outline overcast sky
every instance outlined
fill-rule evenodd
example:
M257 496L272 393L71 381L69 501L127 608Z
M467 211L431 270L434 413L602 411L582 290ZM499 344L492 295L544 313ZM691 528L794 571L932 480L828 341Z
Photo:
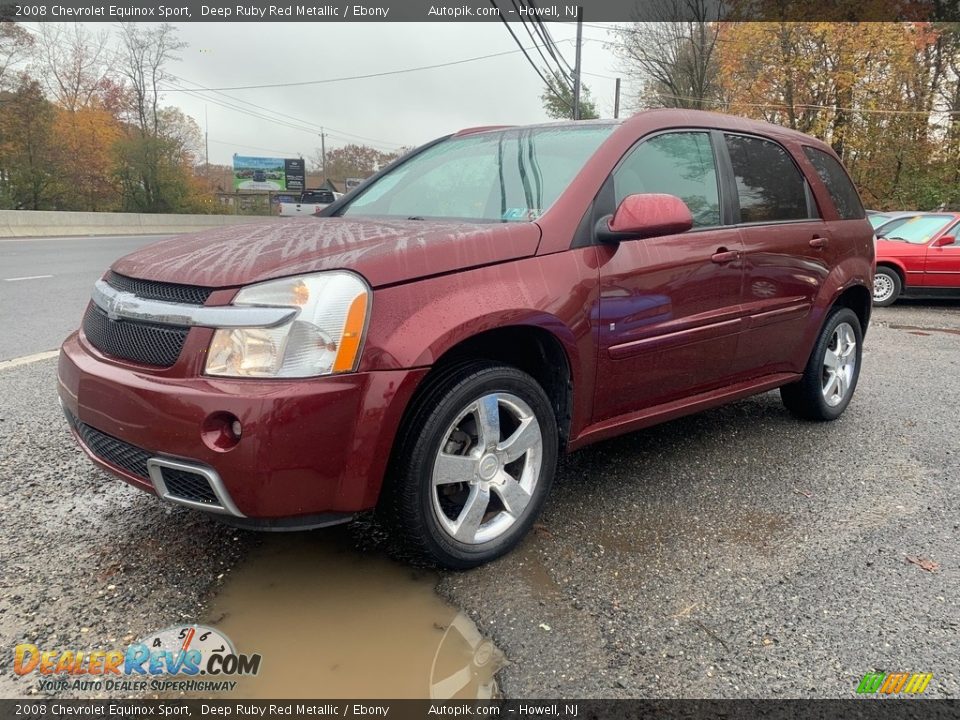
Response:
M211 163L229 164L233 154L309 157L319 145L319 126L327 128L327 149L355 141L390 150L402 145L415 145L460 128L477 125L539 122L547 119L540 102L542 82L520 52L452 66L385 77L297 87L225 91L228 96L278 112L307 129L295 129L219 106L215 103L239 104L221 95L203 93L210 99L184 92L167 93L165 103L178 105L203 127L206 111L209 130ZM180 37L190 45L170 70L184 87L223 87L326 79L435 64L512 50L518 47L500 22L436 23L188 23L179 25ZM583 71L610 77L584 76L603 117L612 117L617 59L603 46L609 35L604 27L584 27ZM548 23L554 37L572 66L575 31L574 24ZM532 45L519 23L513 27L526 46Z

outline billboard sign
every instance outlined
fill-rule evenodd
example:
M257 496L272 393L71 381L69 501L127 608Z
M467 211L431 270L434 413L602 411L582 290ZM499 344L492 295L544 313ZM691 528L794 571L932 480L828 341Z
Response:
M235 190L269 191L286 190L301 192L305 182L304 162L302 158L294 159L269 158L233 155L233 186Z

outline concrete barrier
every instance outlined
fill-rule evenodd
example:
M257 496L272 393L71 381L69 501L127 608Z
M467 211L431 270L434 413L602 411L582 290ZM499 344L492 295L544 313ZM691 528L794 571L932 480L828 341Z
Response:
M221 226L277 221L277 217L263 216L205 215L87 212L7 210L0 210L0 237L46 237L104 235L174 234L196 231Z

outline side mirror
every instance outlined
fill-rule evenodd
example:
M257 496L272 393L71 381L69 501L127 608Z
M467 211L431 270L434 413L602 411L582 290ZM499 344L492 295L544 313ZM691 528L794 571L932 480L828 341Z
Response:
M941 237L934 241L933 247L940 247L952 245L956 244L956 238L950 235L946 235Z
M616 243L621 241L676 234L690 230L694 224L690 210L680 198L670 194L630 194L622 200L614 214L603 217L597 222L596 233L599 240L606 243Z

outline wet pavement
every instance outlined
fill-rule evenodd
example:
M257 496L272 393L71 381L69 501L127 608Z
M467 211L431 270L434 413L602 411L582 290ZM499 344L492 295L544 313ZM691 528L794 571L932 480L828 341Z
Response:
M960 552L956 402L960 395L960 303L909 303L875 311L856 398L840 421L824 425L798 422L785 413L775 392L594 446L565 459L544 516L516 553L473 572L438 574L410 567L392 554L390 538L370 524L300 534L262 535L234 530L192 511L161 503L95 470L70 440L56 404L52 359L0 371L0 648L28 641L48 648L116 647L175 623L208 623L224 631L240 649L263 654L262 674L243 682L235 697L475 696L499 691L509 697L849 697L866 670L933 672L929 697L960 694L957 676ZM13 677L9 655L0 661L0 696L27 696L34 680Z

